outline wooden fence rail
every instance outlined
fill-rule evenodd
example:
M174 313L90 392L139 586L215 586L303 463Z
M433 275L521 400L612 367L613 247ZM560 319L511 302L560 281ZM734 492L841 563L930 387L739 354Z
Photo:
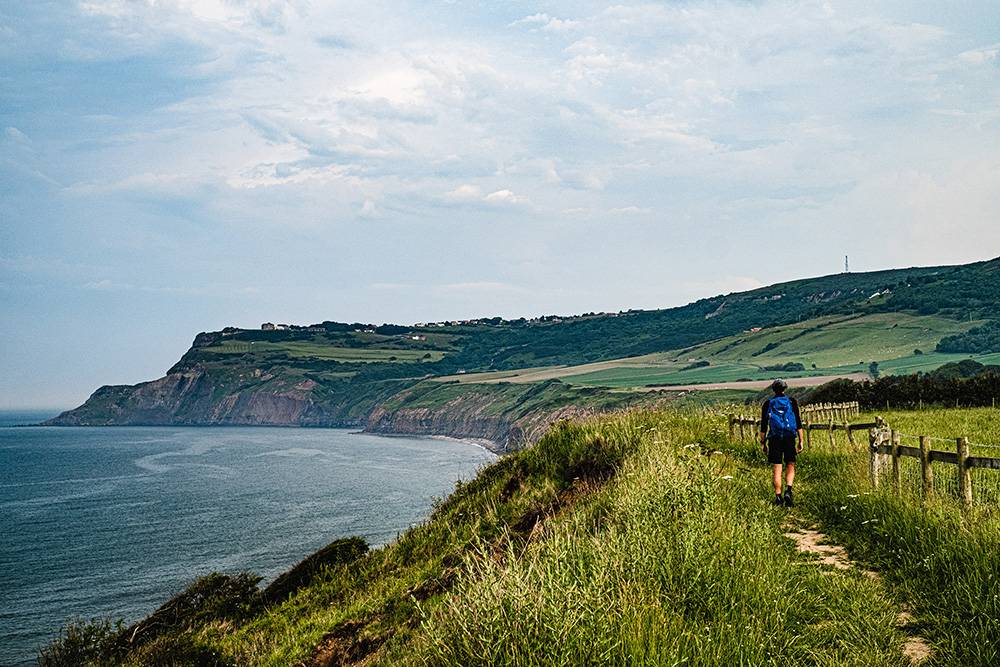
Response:
M843 422L860 415L860 404L857 402L847 402L845 403L823 403L800 406L800 413L804 422L815 421L830 421Z
M898 495L902 494L901 459L909 457L919 460L921 469L921 495L925 500L935 497L934 462L957 466L957 491L963 514L968 516L973 506L973 469L983 469L1000 470L1000 458L971 456L969 439L963 437L954 439L954 452L931 449L932 437L924 435L918 436L919 447L901 445L901 435L880 420L879 426L870 432L870 481L876 488L880 486L883 471L890 470L893 491Z
M867 431L876 427L876 423L861 423L853 424L849 422L850 418L859 416L860 412L859 402L832 404L826 403L809 405L800 407L800 414L803 422L802 427L805 433L806 445L812 447L812 431L828 431L831 449L836 445L834 431L841 430L846 432L849 445L855 445L853 433L860 430ZM729 433L731 439L735 439L737 426L739 430L741 442L745 441L748 433L745 427L749 427L749 438L755 438L760 424L759 418L749 417L742 415L729 415Z

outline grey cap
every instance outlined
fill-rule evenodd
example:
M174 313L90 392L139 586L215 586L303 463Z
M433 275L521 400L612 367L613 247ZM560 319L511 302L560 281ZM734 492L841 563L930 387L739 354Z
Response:
M775 393L787 391L788 386L787 382L782 379L775 379L770 386L770 387Z

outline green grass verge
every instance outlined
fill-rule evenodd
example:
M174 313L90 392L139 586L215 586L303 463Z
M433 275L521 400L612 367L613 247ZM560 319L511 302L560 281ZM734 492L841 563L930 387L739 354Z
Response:
M893 627L894 604L877 583L855 573L831 576L805 564L782 534L783 513L775 510L756 476L747 476L745 467L702 454L723 441L718 422L704 417L645 414L607 420L593 427L594 436L627 443L632 450L615 481L574 511L547 524L538 538L524 547L476 550L468 559L470 575L426 618L423 634L415 641L419 664L446 665L766 665L898 665L900 638Z

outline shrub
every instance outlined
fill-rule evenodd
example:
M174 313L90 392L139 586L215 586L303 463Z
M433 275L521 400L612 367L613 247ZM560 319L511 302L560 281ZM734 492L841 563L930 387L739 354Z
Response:
M337 540L304 559L290 570L277 577L262 593L263 600L268 604L280 602L299 589L307 585L319 574L328 568L353 562L365 554L369 548L367 542L362 537L350 537Z
M948 353L986 353L1000 351L1000 322L992 321L964 333L945 337L937 344L937 351Z
M786 363L762 367L764 371L793 372L798 372L806 370L804 364L797 362L788 362Z
M124 629L124 624L121 620L113 622L109 619L93 619L89 621L76 620L69 623L61 632L58 638L39 651L38 663L39 667L78 667L91 663L100 663L110 660L115 651L116 640Z
M144 667L235 667L235 662L220 654L218 650L196 641L188 635L175 636L161 637L145 646L135 654L135 662Z
M215 573L198 578L183 592L170 600L145 619L129 628L122 636L122 648L127 649L142 645L169 634L176 634L208 622L220 620L239 621L250 616L260 609L262 598L257 586L261 578L253 573L244 572L233 576Z

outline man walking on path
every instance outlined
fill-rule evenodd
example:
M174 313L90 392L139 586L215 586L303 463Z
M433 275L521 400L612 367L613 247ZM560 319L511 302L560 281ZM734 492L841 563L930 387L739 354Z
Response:
M797 400L784 395L788 385L784 380L776 379L770 387L776 396L765 401L762 407L760 427L760 441L762 448L773 468L773 483L775 495L775 504L791 507L793 503L793 493L792 488L795 475L795 464L797 453L802 451L803 436L802 425ZM785 466L785 490L782 496L782 466L783 462Z

